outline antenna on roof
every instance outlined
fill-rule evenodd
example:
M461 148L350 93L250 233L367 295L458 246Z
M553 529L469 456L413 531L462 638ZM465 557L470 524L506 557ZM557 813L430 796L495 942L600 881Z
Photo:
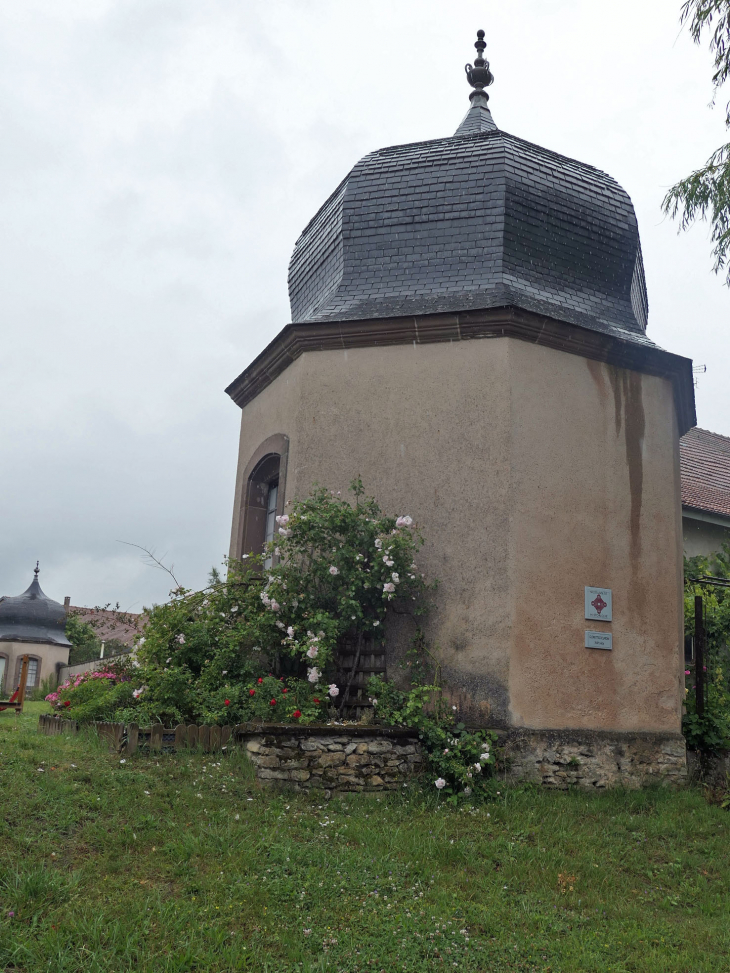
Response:
M707 365L693 365L692 371L695 376L698 376L706 373L707 369ZM694 378L693 384L696 389L699 384L698 378Z

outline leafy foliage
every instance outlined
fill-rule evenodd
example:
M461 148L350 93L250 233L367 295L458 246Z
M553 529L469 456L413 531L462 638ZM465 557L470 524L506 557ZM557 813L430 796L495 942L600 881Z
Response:
M134 693L119 711L118 719L172 723L195 721L236 722L252 719L309 722L327 715L341 691L334 681L335 652L345 637L360 647L364 639L379 638L390 610L417 615L426 609L427 588L413 558L422 542L410 516L385 516L374 499L365 497L360 479L352 484L353 502L319 487L308 498L290 504L290 512L278 518L277 540L267 550L273 564L265 569L262 556L228 562L225 580L214 570L204 591L194 592L178 586L167 603L147 610L148 621L130 669Z
M685 702L686 710L682 726L687 743L691 748L713 752L730 748L730 589L694 583L690 580L708 577L730 580L730 547L726 543L720 552L708 557L700 556L685 560L685 591L684 608L686 633L694 630L694 601L697 594L703 595L705 607L705 626L707 653L705 663L707 686L704 712L701 717L697 712L696 685L691 668L686 671L687 685Z
M727 265L730 248L730 142L717 149L703 166L668 190L662 205L663 211L673 218L680 217L680 229L685 230L697 219L710 220L714 259L714 269L717 273ZM686 0L682 8L681 23L688 23L691 36L698 45L708 33L710 50L714 57L714 71L712 82L716 94L730 74L730 0ZM730 128L730 101L726 107L726 125ZM730 285L730 267L726 279Z
M413 685L409 691L402 692L391 682L387 682L378 677L372 677L369 683L369 691L374 704L378 720L389 725L403 726L416 729L428 757L429 769L435 775L434 786L446 795L449 803L455 803L460 795L468 797L485 789L490 770L494 768L495 756L493 748L498 736L492 731L467 729L464 723L456 721L451 707L444 701L441 687L437 684L425 685Z

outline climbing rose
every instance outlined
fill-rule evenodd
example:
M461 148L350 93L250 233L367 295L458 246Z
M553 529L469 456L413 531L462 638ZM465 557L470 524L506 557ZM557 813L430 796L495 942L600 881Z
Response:
M287 693L288 691L288 689L287 688L283 688L283 693Z
M318 705L320 702L321 701L317 698L313 698L313 702Z
M180 645L185 644L185 637L183 634L179 634L176 638L176 640Z
M435 784L436 788L440 790L444 787L446 786L446 781L442 778L438 778L435 782Z
M293 713L293 718L297 719L301 717L301 711L297 709Z
M311 645L306 654L309 658L313 659L317 657L318 653L318 646Z
M71 701L68 700L64 701L64 706L68 707L69 705L70 707L70 702Z
M251 697L255 695L255 691L254 689L250 689L249 692L249 694Z
M273 612L277 612L280 610L280 606L278 602L275 601L277 600L272 599L270 603L270 608Z
M316 683L318 680L321 674L320 670L315 667L313 667L308 670L308 680L312 683Z
M284 514L276 517L276 521L279 526L285 527L288 523L290 519L288 515Z
M389 582L384 584L383 588L384 592L386 592L391 593L395 591L395 585L391 582Z
M230 701L231 700L227 699L223 701L225 706L229 706L230 705Z
M286 528L280 527L278 531L279 535L280 535L286 538L287 537L291 536L292 532L291 530Z
M413 521L410 516L402 516L397 518L396 523L396 527L408 527L412 525Z
M287 635L291 638L293 638L294 634L294 628L290 625L287 629Z
M339 574L339 569L333 565L334 566L330 566L329 571L330 574L334 576Z
M328 691L330 696L334 698L339 694L339 689L336 684L330 684Z
M276 699L272 699L270 702L271 707L272 706L275 706L277 703Z
M259 684L263 683L263 678L261 677L258 678L258 682Z

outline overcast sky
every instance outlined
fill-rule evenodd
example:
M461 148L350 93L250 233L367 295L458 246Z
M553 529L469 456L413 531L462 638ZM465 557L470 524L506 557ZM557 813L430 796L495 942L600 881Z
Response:
M727 402L730 293L713 273L706 226L680 236L659 209L663 193L725 140L722 105L711 111L711 58L678 27L680 1L516 0L510 3L440 0L94 0L0 0L0 294L3 338L0 355L0 595L24 591L38 557L47 594L82 606L116 602L129 611L166 598L170 581L119 541L137 542L167 556L183 584L198 587L228 549L240 412L222 390L290 319L286 279L289 256L301 229L360 156L379 147L452 135L469 105L463 64L474 57L475 30L485 28L495 84L490 90L493 116L502 129L607 171L628 190L638 213L650 301L649 334L661 346L708 366L697 387L698 424L730 436Z

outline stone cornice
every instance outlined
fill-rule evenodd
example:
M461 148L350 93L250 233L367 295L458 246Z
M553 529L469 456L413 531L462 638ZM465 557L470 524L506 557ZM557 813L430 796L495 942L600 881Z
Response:
M288 324L267 347L224 391L242 408L253 399L304 352L396 345L435 343L501 337L511 337L624 368L672 380L680 436L696 425L693 376L691 360L629 338L625 339L511 307L474 311L381 319Z

